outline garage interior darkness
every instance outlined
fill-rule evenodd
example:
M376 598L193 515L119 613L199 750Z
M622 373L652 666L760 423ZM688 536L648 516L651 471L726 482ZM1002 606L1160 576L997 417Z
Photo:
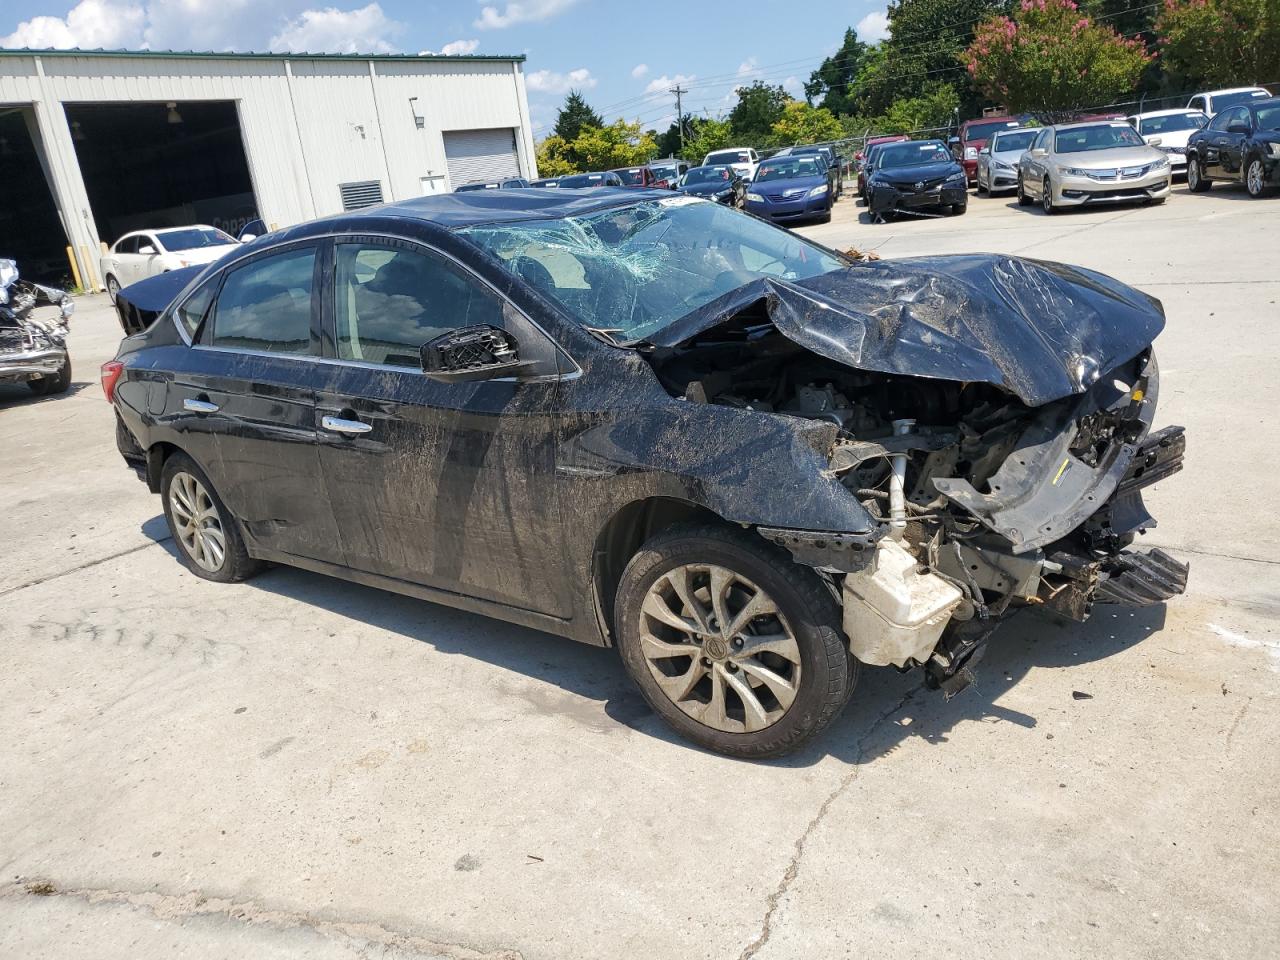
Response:
M0 107L0 258L16 260L21 276L34 281L63 286L71 286L70 267L66 251L67 240L44 169L33 138L37 129L32 107Z
M258 215L234 101L185 101L114 104L65 104L65 111L100 239L110 244L129 231L200 223L213 225L235 235L240 227Z

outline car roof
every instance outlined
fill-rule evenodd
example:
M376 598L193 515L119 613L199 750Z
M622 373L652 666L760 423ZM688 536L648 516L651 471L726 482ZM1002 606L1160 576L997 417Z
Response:
M1130 126L1125 118L1116 118L1112 119L1104 118L1100 118L1095 120L1073 122L1053 125L1052 129L1056 131L1060 131L1086 127L1109 125L1117 125Z
M1137 119L1142 119L1166 116L1172 116L1198 113L1202 114L1205 112L1196 108L1185 107L1176 109L1166 109L1154 111L1150 111L1129 115Z
M478 191L459 194L440 194L403 200L342 213L312 223L324 224L328 229L361 229L363 221L372 219L399 220L409 223L431 224L447 229L490 223L581 216L646 199L671 199L670 190L622 188L605 186L562 193L534 188L518 188L500 191Z
M1237 87L1216 89L1212 90L1202 91L1194 96L1214 96L1231 93L1264 90L1265 88L1254 85Z

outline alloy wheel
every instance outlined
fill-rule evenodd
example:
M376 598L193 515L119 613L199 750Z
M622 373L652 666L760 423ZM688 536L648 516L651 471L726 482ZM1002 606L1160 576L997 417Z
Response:
M1199 162L1197 158L1193 156L1188 160L1187 169L1187 186L1190 191L1195 192L1199 184L1200 178Z
M106 281L106 289L110 300L114 303L120 290L120 285L114 276L109 276Z
M800 689L801 657L797 638L773 600L761 588L728 568L710 564L685 564L664 574L650 587L641 608L640 641L647 668L666 697L684 713L708 727L724 732L751 733L773 725L789 711Z
M169 493L169 503L174 524L174 532L186 552L198 566L210 572L217 572L223 565L226 555L226 538L218 510L209 493L200 481L190 473L178 472L171 479Z
M1264 187L1264 173L1263 164L1260 159L1254 159L1249 164L1247 170L1246 186L1249 194L1254 197L1258 197L1262 194Z
M1047 177L1043 180L1042 189L1042 208L1046 214L1052 214L1054 211L1052 194L1053 190L1051 182Z

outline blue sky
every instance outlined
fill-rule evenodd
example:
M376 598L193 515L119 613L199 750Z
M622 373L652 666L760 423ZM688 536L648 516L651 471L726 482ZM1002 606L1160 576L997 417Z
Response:
M732 104L734 87L758 79L785 85L794 95L823 57L836 50L846 26L857 26L863 39L877 39L884 33L884 0L813 0L780 16L778 0L746 0L716 4L659 3L631 0L456 0L452 2L293 0L5 0L0 7L0 45L57 47L372 52L524 53L535 134L541 137L569 87L579 88L608 120L620 115L663 129L674 116L674 98L664 92L678 81L690 91L684 100L687 112L719 114Z

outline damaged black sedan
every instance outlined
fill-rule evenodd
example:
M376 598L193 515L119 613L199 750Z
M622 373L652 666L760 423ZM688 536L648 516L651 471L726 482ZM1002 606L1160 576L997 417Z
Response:
M994 628L1014 611L1034 605L1082 621L1095 603L1157 604L1184 590L1187 568L1163 552L1131 549L1136 534L1155 523L1143 507L1141 489L1181 468L1182 428L1152 429L1159 383L1152 342L1165 323L1159 301L1090 270L991 254L861 263L715 203L660 191L600 190L456 193L367 209L275 233L199 273L155 279L122 291L123 309L150 322L102 370L123 456L159 495L183 563L208 580L239 581L278 561L616 648L654 711L691 740L733 756L768 757L791 751L832 722L852 695L861 664L923 670L929 684L950 696L965 685Z

